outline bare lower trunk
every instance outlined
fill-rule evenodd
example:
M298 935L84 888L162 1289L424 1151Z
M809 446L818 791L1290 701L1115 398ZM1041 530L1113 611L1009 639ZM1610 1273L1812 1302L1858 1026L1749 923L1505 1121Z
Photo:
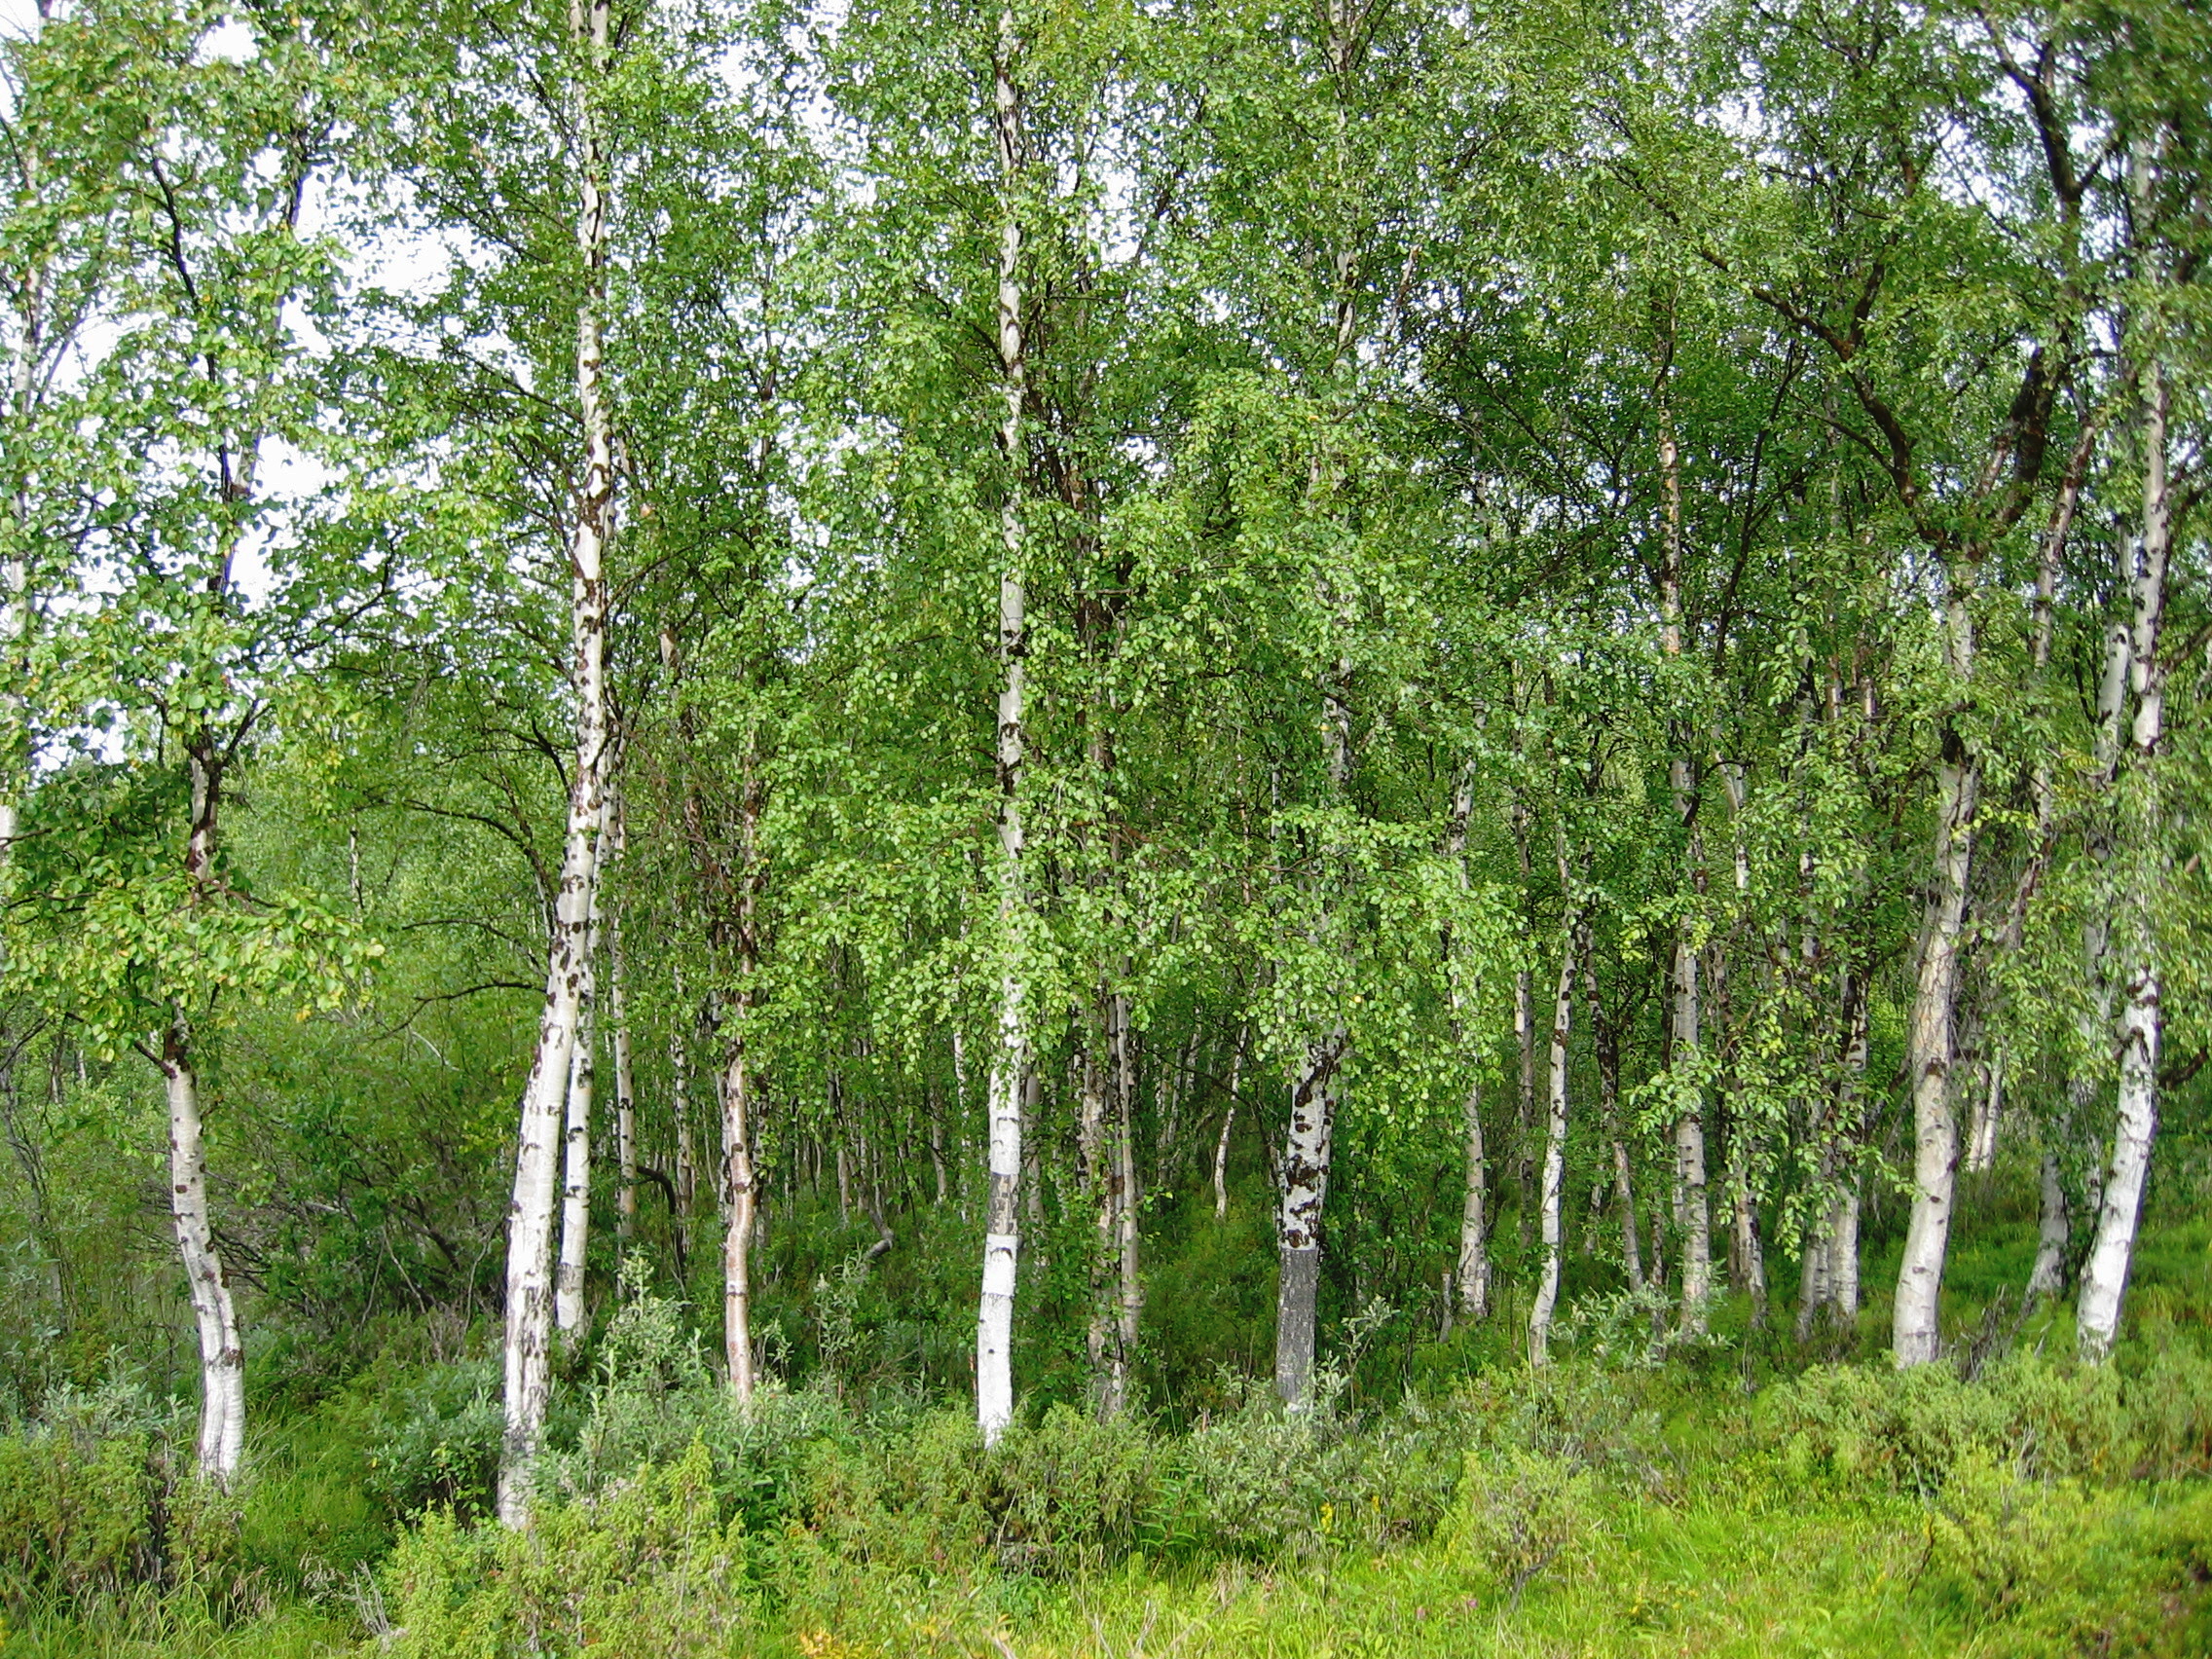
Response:
M1525 967L1517 973L1515 982L1514 1027L1519 1067L1516 1100L1514 1153L1518 1201L1516 1219L1519 1244L1524 1255L1530 1246L1535 1206L1534 1158L1535 1082L1536 1074L1532 974Z
M1470 1084L1464 1102L1465 1177L1456 1273L1460 1310L1467 1318L1479 1320L1487 1317L1490 1302L1490 1267L1486 1211L1487 1170L1481 1112L1480 1079Z
M172 1218L198 1327L203 1387L197 1458L202 1474L225 1483L237 1475L242 1452L245 1413L243 1352L234 1304L213 1241L207 1200L197 1074L191 1059L189 1030L180 1014L173 1018L166 1036L161 1061L168 1111Z
M577 389L585 444L584 476L571 541L572 667L576 746L544 1002L534 1059L521 1109L505 1279L504 1419L498 1488L499 1519L510 1528L529 1524L531 1475L549 1399L548 1342L553 1301L550 1270L559 1127L577 1029L596 871L605 720L604 657L605 610L604 553L612 523L612 426L602 394L603 352L600 320L608 248L604 190L606 159L595 87L585 87L576 97L581 147L576 233L587 279L577 310ZM606 72L610 0L571 0L570 27L593 82Z
M1598 1068L1601 1113L1611 1154L1613 1195L1621 1226L1623 1266L1632 1291L1641 1293L1645 1284L1635 1213L1632 1162L1622 1128L1619 1101L1620 1063L1618 1034L1602 1002L1594 959L1586 931L1581 965L1586 1002L1589 1008Z
M749 1257L756 1223L756 1201L751 1121L752 1080L746 1057L750 1005L743 992L732 1004L726 1025L728 1047L721 1087L724 1199L727 1217L723 1253L724 1339L726 1368L731 1394L741 1406L752 1403L756 1383L751 1326Z
M1711 1293L1711 1234L1702 1100L1699 979L1696 952L1687 940L1678 940L1675 947L1670 1010L1672 1064L1692 1079L1682 1089L1684 1103L1674 1122L1673 1221L1680 1261L1680 1330L1686 1335L1704 1335Z
M1228 1205L1226 1172L1231 1136L1237 1109L1243 1052L1248 1034L1247 1028L1239 1027L1232 1052L1228 1080L1228 1102L1217 1140L1213 1162L1213 1182L1216 1221L1226 1220Z
M1020 775L1024 757L1026 604L1021 491L1024 471L1022 423L1027 361L1022 331L1022 223L1018 195L1027 163L1021 128L1021 92L1014 76L1020 44L1011 5L1000 16L994 59L993 120L1002 207L996 323L1004 413L998 435L1005 496L1001 518L999 654L1004 676L998 701L997 768L1001 855L1000 914L1007 964L999 990L998 1040L988 1078L988 1180L983 1265L978 1304L977 1380L977 1422L986 1445L995 1443L1013 1418L1011 1344L1017 1267L1023 1099L1030 1060L1023 972L1022 823L1019 810Z
M556 1285L556 1325L565 1334L580 1330L585 1318L585 1271L588 1258L592 1163L591 1134L596 1084L596 963L599 940L599 870L595 867L582 959L577 973L578 1002L566 1106L562 1221ZM606 818L603 808L601 830L604 844Z
M1753 1188L1758 1146L1749 1126L1740 1123L1731 1138L1729 1189L1732 1213L1732 1250L1740 1285L1751 1302L1751 1322L1753 1329L1764 1328L1768 1315L1766 1282Z
M1562 1195L1567 1117L1567 1047L1571 1015L1574 962L1580 942L1578 921L1570 919L1556 990L1550 1048L1550 1068L1546 1136L1540 1202L1540 1233L1543 1254L1541 1274L1530 1316L1529 1348L1531 1365L1540 1367L1549 1364L1549 1341L1559 1290L1562 1260Z
M1347 1041L1341 1027L1309 1047L1292 1092L1290 1120L1282 1167L1278 1239L1279 1271L1275 1368L1276 1390L1289 1409L1300 1412L1308 1407L1315 1352L1320 1230L1331 1160L1338 1072Z
M1119 1275L1114 1364L1107 1403L1110 1412L1120 1413L1129 1402L1143 1301L1141 1273L1141 1198L1135 1138L1135 1037L1126 997L1113 997L1113 1055L1116 1075L1115 1093L1116 1161L1119 1166L1117 1245Z
M2031 1307L2059 1296L2065 1288L2065 1267L2071 1233L2071 1220L2058 1151L2053 1147L2045 1151L2041 1167L2039 1245L2025 1292L2025 1303Z
M1912 1205L1893 1313L1893 1358L1899 1367L1931 1362L1940 1355L1939 1291L1954 1202L1960 1138L1950 1096L1953 1056L1953 1014L1972 849L1972 826L1978 789L1978 771L1956 735L1947 735L1945 755L1937 774L1939 797L1936 878L1907 1031L1907 1061L1914 1110L1916 1143Z
M2162 1034L2162 964L2156 907L2165 878L2160 773L2165 665L2158 654L2171 535L2167 443L2168 392L2161 366L2156 359L2143 369L2145 478L2141 529L2134 544L2129 681L2134 702L2126 774L2120 793L2120 900L2116 935L2120 1000L2114 1033L2119 1051L2117 1123L2098 1210L2098 1229L2083 1270L2077 1315L2079 1352L2085 1362L2103 1362L2118 1335L2158 1111L2157 1066ZM2144 151L2133 166L2139 195L2148 192L2150 163Z
M669 1057L671 1076L671 1102L675 1135L674 1169L676 1254L682 1259L687 1245L688 1230L696 1199L696 1154L690 1104L690 1055L679 1026L672 1022L669 1034ZM685 1006L681 969L673 969L676 1005L680 1009Z
M618 1248L626 1258L636 1235L638 1208L637 1185L639 1172L634 1074L624 998L623 968L619 916L610 922L608 950L610 1039L615 1078L618 1184L616 1197Z

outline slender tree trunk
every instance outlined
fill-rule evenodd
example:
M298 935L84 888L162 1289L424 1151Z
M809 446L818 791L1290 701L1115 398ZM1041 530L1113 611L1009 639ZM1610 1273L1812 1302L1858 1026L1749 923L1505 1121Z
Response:
M596 867L605 717L604 651L606 598L603 560L612 522L612 426L603 395L601 323L607 256L605 148L594 85L580 90L577 239L587 276L577 310L577 387L585 450L584 478L571 540L572 682L575 698L575 754L544 1002L531 1075L524 1092L508 1235L504 1346L504 1429L498 1487L498 1514L506 1527L528 1526L531 1479L549 1398L548 1341L554 1297L550 1271L559 1126L580 1010ZM571 0L570 25L594 84L605 74L611 0Z
M197 1072L192 1061L189 1028L181 1014L173 1016L165 1038L161 1063L168 1107L172 1216L198 1327L202 1360L203 1395L198 1452L202 1474L225 1484L237 1475L242 1452L245 1413L243 1350L234 1304L213 1240L207 1201Z
M676 1252L680 1260L684 1256L696 1196L696 1153L690 1104L690 1054L679 1024L672 1021L669 1033L669 1057L671 1076L671 1103L675 1136L674 1168ZM681 967L671 963L675 1006L680 1010L686 1006Z
M588 1254L592 1162L591 1133L596 1083L596 965L599 952L601 865L596 862L588 905L584 950L578 973L578 1002L566 1105L561 1232L556 1281L556 1325L564 1334L579 1331L585 1320L585 1274ZM600 782L602 809L599 840L604 853L607 847L608 797L604 777Z
M2157 1063L2162 1030L2162 969L2156 912L2163 872L2163 818L2159 797L2165 667L2158 651L2171 536L2167 425L2170 392L2157 355L2142 367L2144 488L2141 527L2132 551L2133 620L2129 644L2129 687L2134 705L2126 774L2120 790L2120 860L2116 936L2120 1007L2114 1033L2119 1051L2117 1124L2099 1206L2097 1231L2082 1274L2077 1316L2078 1349L2085 1363L2105 1361L2118 1335L2158 1108ZM2140 153L2135 167L2139 197L2148 191L2149 158Z
M725 1024L727 1043L721 1090L724 1198L727 1213L723 1252L724 1345L728 1384L732 1395L742 1407L752 1403L756 1384L751 1329L750 1254L756 1223L756 1200L751 1120L753 1085L747 1054L750 989L733 997Z
M1529 1349L1531 1366L1541 1367L1550 1363L1549 1341L1559 1290L1562 1261L1562 1205L1567 1123L1568 1045L1575 959L1584 945L1581 917L1570 912L1563 940L1561 966L1555 993L1551 1040L1546 1141L1542 1171L1540 1233L1543 1254L1541 1274L1529 1320Z
M1704 1335L1711 1293L1711 1222L1708 1202L1699 973L1695 944L1686 931L1678 931L1674 946L1669 1012L1669 1066L1682 1081L1676 1089L1679 1103L1674 1125L1673 1221L1681 1256L1680 1329L1685 1336ZM1659 458L1665 515L1661 583L1661 639L1663 654L1678 663L1684 649L1681 597L1683 528L1679 453L1665 392L1667 370L1661 372ZM1670 766L1670 786L1675 812L1686 834L1686 857L1694 884L1702 891L1700 847L1696 820L1698 798L1681 722L1677 721Z
M1213 1161L1213 1183L1216 1222L1226 1219L1228 1204L1226 1170L1232 1132L1238 1105L1242 1058L1248 1036L1248 1026L1239 1024L1232 1051L1228 1078L1228 1103L1216 1143Z
M998 649L1004 674L998 708L997 759L1001 854L1000 903L1006 964L1001 984L997 1044L989 1071L988 1186L982 1280L978 1306L977 1377L978 1424L985 1444L994 1444L1013 1418L1011 1346L1019 1241L1019 1191L1022 1166L1022 1095L1030 1062L1024 979L1023 830L1018 797L1025 747L1024 664L1027 645L1024 535L1021 511L1026 358L1021 324L1023 230L1020 201L1026 163L1015 63L1021 49L1011 5L1000 16L994 62L993 114L1002 211L996 323L1004 412L999 433L1005 495L1001 518L1002 563Z
M1635 1213L1632 1161L1622 1130L1619 1107L1620 1059L1618 1030L1607 1016L1601 998L1589 930L1585 929L1581 961L1585 999L1589 1009L1599 1078L1601 1112L1611 1154L1613 1196L1618 1208L1622 1235L1623 1266L1632 1291L1641 1293L1645 1283Z
M1128 999L1118 992L1110 1002L1115 1114L1118 1285L1115 1346L1108 1409L1117 1414L1127 1409L1143 1303L1141 1272L1141 1194L1135 1136L1136 1041Z
M618 1185L616 1198L618 1251L626 1259L636 1236L638 1209L637 1184L639 1171L634 1073L625 1003L620 912L616 910L609 918L608 959L609 978L610 1044L615 1075ZM618 803L614 811L610 856L618 859L622 845L622 822Z
M1452 1037L1455 1051L1467 1068L1467 1088L1463 1100L1464 1173L1459 1235L1453 1278L1456 1285L1459 1310L1472 1320L1487 1317L1490 1298L1490 1265L1488 1253L1487 1164L1482 1124L1480 1055L1468 1030L1470 993L1456 933L1447 927L1442 943L1452 1008ZM1462 764L1454 793L1446 855L1452 859L1456 885L1463 895L1469 886L1466 859L1467 832L1473 806L1475 769L1472 757ZM1452 1313L1449 1295L1445 1314L1448 1331Z

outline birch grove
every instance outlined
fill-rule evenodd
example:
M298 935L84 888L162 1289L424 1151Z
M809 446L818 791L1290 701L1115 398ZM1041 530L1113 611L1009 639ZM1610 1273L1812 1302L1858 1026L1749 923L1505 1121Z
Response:
M0 1082L26 1228L23 1328L67 1332L95 1291L41 1160L93 1124L159 1219L163 1283L206 1475L234 1484L258 1453L245 1386L305 1323L373 1346L414 1320L441 1365L497 1367L497 1519L523 1530L645 1332L678 1331L651 1387L711 1376L716 1412L759 1426L793 1394L953 1401L987 1450L1069 1408L1124 1425L1281 1410L1306 1433L1498 1366L1885 1363L1977 1371L2009 1345L2123 1370L2177 1293L2152 1237L2197 1201L2206 1103L2207 445L2205 39L2194 13L1727 6L1608 24L1443 4L820 7L576 0L557 18L498 4L408 30L368 15L201 17L59 1L0 48L9 145L0 160Z

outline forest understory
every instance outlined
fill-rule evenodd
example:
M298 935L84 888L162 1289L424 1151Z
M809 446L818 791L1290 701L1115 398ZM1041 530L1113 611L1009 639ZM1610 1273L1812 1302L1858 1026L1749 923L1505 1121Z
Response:
M267 1408L238 1485L213 1490L193 1472L194 1413L143 1371L55 1389L0 1440L0 1568L10 1655L891 1655L995 1656L1569 1654L2201 1654L2212 1636L2212 1236L2201 1184L2167 1193L2142 1243L2131 1329L2109 1366L2077 1367L2063 1309L2020 1309L2035 1244L2033 1199L2017 1167L1985 1180L1961 1228L1949 1356L1904 1373L1880 1356L1880 1308L1801 1346L1785 1331L1751 1329L1742 1300L1718 1306L1708 1341L1669 1348L1594 1263L1577 1264L1571 1347L1535 1372L1503 1323L1371 1341L1303 1419L1237 1370L1238 1329L1213 1309L1164 1313L1154 1366L1211 1377L1166 1408L1103 1422L1082 1402L1029 1403L997 1447L984 1451L966 1395L914 1384L914 1348L967 1336L911 1316L955 1287L935 1283L959 1218L914 1216L910 1239L869 1259L872 1226L838 1226L832 1201L795 1216L762 1294L797 1380L739 1407L707 1368L682 1309L641 1284L565 1368L574 1382L553 1420L534 1529L514 1533L492 1518L499 1434L495 1330L389 1316L340 1356L272 1344L248 1367ZM1199 1205L1155 1258L1169 1280L1193 1271L1258 1304L1273 1263L1243 1208L1266 1195L1240 1182L1226 1221Z

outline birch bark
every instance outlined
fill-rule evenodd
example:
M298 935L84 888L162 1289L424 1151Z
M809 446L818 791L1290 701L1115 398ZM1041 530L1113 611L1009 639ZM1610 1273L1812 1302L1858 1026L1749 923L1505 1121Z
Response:
M2120 1002L2113 1037L2119 1050L2117 1123L2099 1206L2097 1233L2083 1270L2077 1315L2078 1347L2085 1363L2105 1361L2117 1337L2157 1114L2162 975L2156 907L2162 875L2158 763L2162 743L2165 666L2158 657L2172 528L2167 429L2171 392L2156 350L2138 371L2142 386L2143 502L2128 574L2133 612L2128 644L2129 686L2134 708L2129 732L2128 772L2119 793L2121 851L2119 911L2115 927ZM2137 199L2148 197L2149 158L2139 151L2133 169Z
M601 325L608 256L605 144L596 89L607 68L611 0L571 0L568 23L579 63L576 237L584 276L577 308L577 394L584 443L583 478L569 548L571 578L571 686L575 707L575 749L544 1001L532 1070L524 1093L509 1218L503 1353L504 1422L498 1497L500 1521L512 1529L529 1525L530 1481L549 1399L549 1336L553 1305L551 1263L560 1123L582 1000L590 912L595 889L601 763L606 738L604 662L606 604L604 557L613 519L612 429L604 395Z
M1677 1088L1680 1103L1674 1125L1673 1219L1680 1255L1680 1331L1689 1337L1704 1335L1711 1293L1711 1224L1708 1200L1699 972L1696 945L1686 924L1677 930L1670 978L1668 1065L1682 1081ZM1677 663L1683 654L1682 604L1683 523L1679 453L1666 394L1666 367L1661 373L1659 461L1664 498L1661 586L1661 641L1663 655ZM1687 861L1694 884L1702 887L1700 847L1696 820L1698 799L1682 722L1677 720L1670 762L1670 788L1676 816L1685 831Z
M1006 965L1000 989L998 1040L988 1071L988 1177L982 1278L978 1302L977 1378L978 1425L985 1443L994 1445L1013 1418L1011 1345L1019 1242L1019 1193L1022 1163L1022 1097L1029 1060L1024 969L1023 830L1019 797L1025 742L1024 661L1027 648L1024 531L1021 508L1026 361L1021 319L1023 230L1020 203L1026 166L1017 68L1021 46L1012 6L1001 11L993 65L993 125L1002 213L996 324L1004 411L999 431L1005 498L1001 516L1002 565L999 612L999 652L1004 676L998 701L997 764L999 793L1000 910Z
M1907 1073L1914 1112L1915 1151L1912 1204L1894 1305L1892 1341L1893 1360L1900 1368L1933 1361L1940 1355L1939 1290L1953 1210L1960 1146L1951 1098L1958 980L1981 769L1953 719L1944 720L1936 770L1937 809L1930 894L1907 1030ZM1974 666L1975 635L1972 608L1975 565L1963 557L1950 563L1944 611L1946 668L1962 689L1971 682Z
M1563 934L1561 965L1556 986L1550 1042L1545 1151L1543 1160L1540 1209L1540 1235L1543 1254L1541 1275L1531 1306L1529 1328L1529 1349L1531 1366L1540 1367L1550 1364L1549 1342L1559 1291L1562 1261L1562 1206L1567 1124L1568 1050L1575 960L1585 946L1582 918L1571 908Z
M582 1327L585 1316L585 1270L587 1266L592 1165L591 1133L596 1083L597 1047L596 1018L601 880L605 857L610 850L608 841L609 797L604 777L598 781L601 808L592 887L587 901L584 945L577 973L577 1008L570 1062L563 1148L562 1222L556 1276L555 1318L557 1329L572 1335Z

